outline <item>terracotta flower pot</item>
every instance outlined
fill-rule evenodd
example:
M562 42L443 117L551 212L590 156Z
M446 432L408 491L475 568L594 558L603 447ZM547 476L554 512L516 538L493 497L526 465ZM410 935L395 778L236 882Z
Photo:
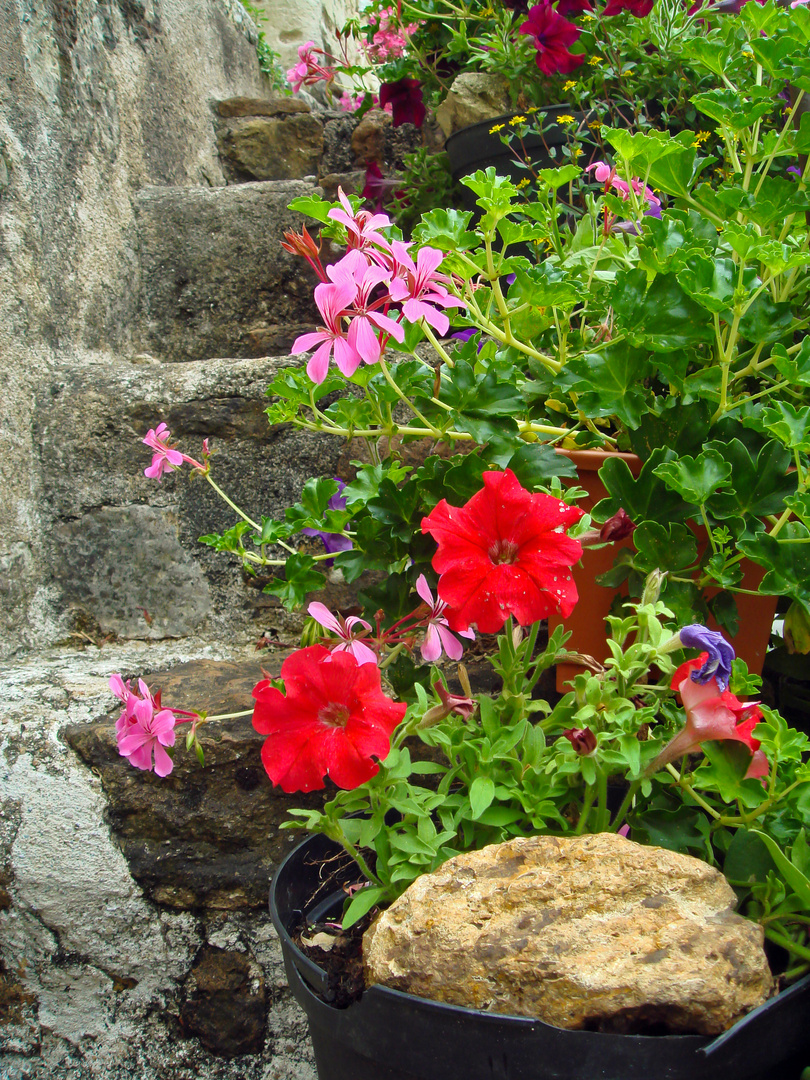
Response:
M569 650L590 656L601 663L609 656L606 618L616 595L626 595L626 588L614 589L597 585L596 578L612 568L618 548L633 546L632 536L601 548L585 548L581 562L572 569L580 599L571 615L565 621L556 616L549 616L549 631L563 623L573 633L566 646ZM761 674L776 607L777 596L735 594L739 617L738 634L730 638L738 657L743 659L751 672ZM576 465L578 472L577 483L589 493L578 505L588 512L608 494L597 472L609 457L619 457L626 462L634 477L640 473L643 463L636 455L598 450L573 451L557 449ZM765 569L745 559L741 565L744 571L741 588L756 591L764 575ZM584 665L566 663L557 666L557 690L563 693L566 683L580 673L589 669ZM693 526L696 536L705 543L705 531L700 527ZM715 630L720 629L711 618L708 625ZM706 593L711 597L721 590L710 590Z

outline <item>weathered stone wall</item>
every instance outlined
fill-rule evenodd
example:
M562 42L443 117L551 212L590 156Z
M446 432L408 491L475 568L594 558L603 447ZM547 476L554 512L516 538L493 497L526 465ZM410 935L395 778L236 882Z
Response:
M188 633L207 614L210 586L176 549L182 526L166 489L144 489L140 475L146 460L131 451L139 435L177 405L183 413L179 433L207 434L208 400L166 397L160 375L163 362L249 355L286 350L299 325L312 317L311 283L279 245L282 232L295 221L285 206L307 184L249 185L229 190L217 148L216 103L225 99L270 97L256 62L256 29L239 4L228 0L159 0L149 3L44 0L0 5L0 516L0 655L58 640L103 618L91 607L77 616L80 593L105 577L108 591L132 550L125 542L143 528L175 592L199 591L189 603L193 620L167 614L164 634ZM242 418L224 437L234 445L227 469L247 465L255 476L275 474L261 486L279 509L296 492L299 481L280 460L284 451L259 416L263 373L257 369L247 392L223 361L207 377L207 393L233 414L251 393L255 401L249 434ZM124 611L117 632L132 633ZM109 509L110 522L85 517ZM123 592L132 593L132 575Z
M287 988L280 948L265 908L273 864L296 842L293 833L275 831L288 806L301 800L273 790L258 761L262 740L245 721L233 721L204 734L206 769L193 764L193 755L178 755L177 772L164 781L131 768L115 751L112 720L91 723L115 703L107 687L110 673L145 674L171 705L249 708L251 683L260 676L260 662L277 672L281 658L226 644L156 642L56 650L0 669L0 1079L5 1080L309 1080L315 1080L305 1022ZM172 676L148 676L149 671L169 668L187 660Z

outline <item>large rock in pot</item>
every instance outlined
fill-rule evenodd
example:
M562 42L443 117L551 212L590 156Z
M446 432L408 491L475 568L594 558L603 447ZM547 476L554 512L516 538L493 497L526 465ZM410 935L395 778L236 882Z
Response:
M762 928L734 913L735 895L723 876L700 860L605 833L573 838L538 837L517 839L453 858L436 871L420 878L367 930L363 945L366 981L440 1001L505 1014L536 1017L561 1028L607 1031L718 1034L771 995L773 981L764 951Z

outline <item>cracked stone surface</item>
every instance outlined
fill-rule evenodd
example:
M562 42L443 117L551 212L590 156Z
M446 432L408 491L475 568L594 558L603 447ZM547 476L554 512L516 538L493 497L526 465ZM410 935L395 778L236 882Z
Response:
M107 683L111 671L148 673L194 661L246 663L255 657L252 641L234 639L226 645L202 642L145 642L57 650L24 658L0 672L0 1075L3 1080L212 1080L315 1080L305 1021L287 990L280 950L268 917L262 910L168 909L147 898L134 880L108 823L108 806L99 775L80 760L64 739L64 729L115 711ZM253 1026L232 1025L233 1041L209 1051L192 1031L204 1030L204 1017L190 1020L189 1002L204 1003L240 977ZM220 959L222 987L216 971L202 962L213 955ZM263 652L261 662L272 667L279 663ZM265 1010L263 1037L258 1021Z

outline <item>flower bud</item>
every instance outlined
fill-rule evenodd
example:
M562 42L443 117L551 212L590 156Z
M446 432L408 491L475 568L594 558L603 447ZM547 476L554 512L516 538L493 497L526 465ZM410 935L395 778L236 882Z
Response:
M589 756L595 752L597 745L597 741L595 733L590 728L580 729L571 728L562 733L570 742L577 754L584 756Z

